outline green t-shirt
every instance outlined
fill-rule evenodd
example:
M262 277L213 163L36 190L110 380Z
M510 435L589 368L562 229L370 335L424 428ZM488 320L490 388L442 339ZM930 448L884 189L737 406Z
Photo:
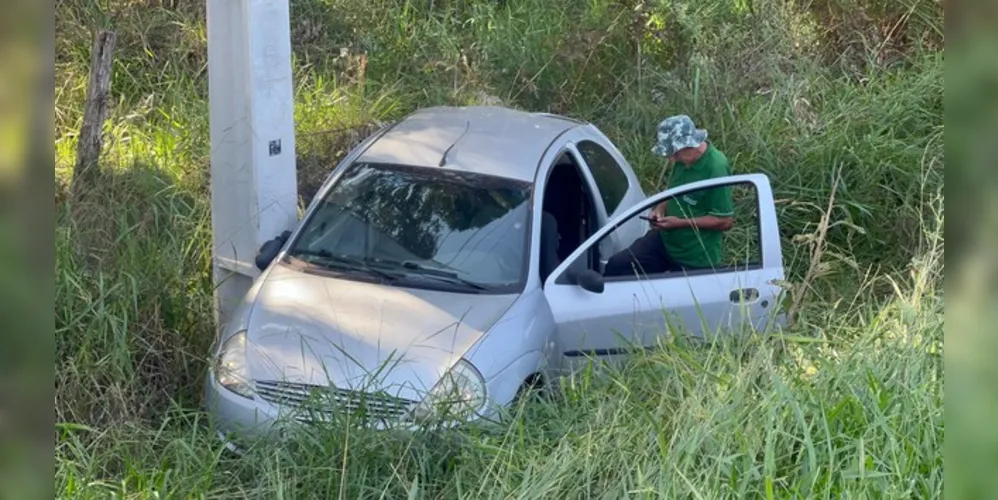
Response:
M661 231L661 238L670 257L680 265L699 268L710 268L720 264L722 257L722 232L695 228L684 228ZM721 217L734 216L731 186L720 187L695 191L670 199L666 206L666 215L684 218L693 218L709 215ZM674 165L668 184L669 189L693 182L731 175L730 165L724 154L708 143L708 147L702 156L690 166L678 163Z

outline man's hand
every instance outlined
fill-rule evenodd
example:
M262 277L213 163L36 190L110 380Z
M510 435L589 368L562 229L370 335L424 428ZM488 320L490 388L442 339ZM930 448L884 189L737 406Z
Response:
M660 219L666 217L666 204L667 203L663 202L653 207L650 216L654 219Z

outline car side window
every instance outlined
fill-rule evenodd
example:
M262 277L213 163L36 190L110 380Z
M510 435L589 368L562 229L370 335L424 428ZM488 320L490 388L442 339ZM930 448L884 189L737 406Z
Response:
M687 228L661 230L651 229L650 223L637 217L647 216L652 206L647 207L632 218L626 219L596 242L593 248L598 248L600 253L595 265L588 264L585 253L570 268L576 270L591 269L603 275L607 282L682 277L691 275L735 272L761 268L762 262L762 246L757 187L751 181L692 190L666 200L666 215L683 219L712 215L719 218L731 217L732 225L725 230L716 231ZM646 229L637 237L623 237L623 225L636 220ZM604 242L617 240L614 249ZM563 275L557 281L567 283L568 277ZM615 233L622 235L614 239Z
M590 169L599 190L608 214L614 213L629 188L629 181L622 167L607 150L595 142L588 140L578 142L577 147Z

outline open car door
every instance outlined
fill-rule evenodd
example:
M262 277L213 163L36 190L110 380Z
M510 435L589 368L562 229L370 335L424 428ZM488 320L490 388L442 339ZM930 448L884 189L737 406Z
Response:
M693 335L702 339L726 331L738 331L747 326L758 331L766 330L779 312L780 288L778 284L784 275L777 219L770 185L767 176L760 174L748 174L705 180L673 188L650 197L615 217L582 244L552 272L544 284L544 291L556 325L555 343L566 369L589 357L615 357L633 350L655 347L660 338L675 334ZM599 252L601 242L617 228L672 197L684 196L694 198L700 193L717 188L744 189L755 197L744 196L735 201L734 229L757 245L755 254L737 263L705 270L684 271L652 275L603 276L603 264L609 256L591 255Z

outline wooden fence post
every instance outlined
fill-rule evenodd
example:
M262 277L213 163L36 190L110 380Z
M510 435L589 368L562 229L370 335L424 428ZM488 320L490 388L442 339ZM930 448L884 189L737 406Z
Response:
M99 31L95 37L93 48L89 83L82 125L77 146L77 158L75 163L71 188L75 197L85 192L88 186L93 186L92 180L100 174L99 159L102 148L102 129L108 113L113 57L116 40L116 33L108 31Z

